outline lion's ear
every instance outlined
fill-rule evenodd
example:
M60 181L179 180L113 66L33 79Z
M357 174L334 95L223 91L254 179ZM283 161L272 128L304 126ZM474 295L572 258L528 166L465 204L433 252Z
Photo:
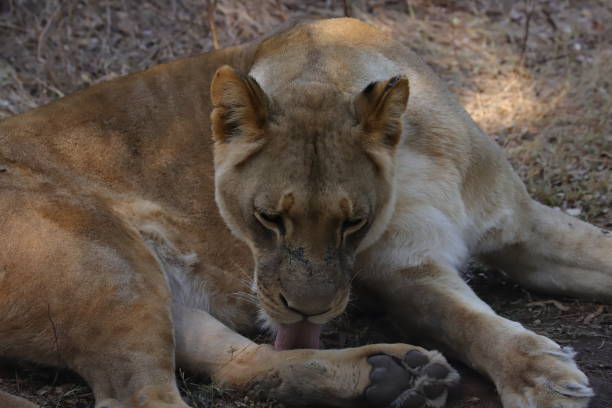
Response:
M243 136L250 140L255 140L263 134L263 129L267 119L268 99L266 95L254 78L240 74L232 68L226 65L219 68L214 75L211 85L211 97L213 108L211 115L211 120L213 139L217 142L225 142L230 141L232 137Z
M409 84L408 79L404 76L396 76L386 81L372 82L358 95L355 101L355 109L364 130L370 141L375 141L380 142L391 148L395 148L399 142L402 129L402 124L401 117L406 108L409 94Z

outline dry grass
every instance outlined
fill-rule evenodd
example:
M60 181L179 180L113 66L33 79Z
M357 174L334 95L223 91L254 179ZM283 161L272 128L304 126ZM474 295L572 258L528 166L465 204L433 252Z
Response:
M502 145L533 195L544 203L561 208L601 226L611 227L612 171L612 4L607 0L516 0L409 0L403 1L353 0L353 10L356 16L390 32L403 43L414 49L445 79L480 126ZM210 50L213 46L207 10L210 3L204 0L81 0L0 0L0 119L41 105L94 83L141 70L160 63ZM213 18L220 47L254 39L288 18L304 15L339 16L344 14L343 1L253 0L218 0ZM50 406L89 406L92 397L81 385L65 390L38 382L5 381L0 388L11 389L21 386L37 400ZM223 393L211 388L200 389L188 378L183 380L185 392L195 406L222 406L227 403ZM252 405L235 399L230 405ZM53 381L54 373L46 373L47 383ZM24 371L33 378L39 374L35 371Z
M561 1L515 2L507 0L365 1L353 1L355 15L392 33L404 43L418 51L447 81L479 124L504 147L534 196L547 204L560 207L602 226L610 225L612 146L612 26L612 6L605 0ZM0 118L27 110L97 82L145 69L159 63L203 52L212 48L206 1L186 0L161 0L142 2L124 0L78 1L3 0L0 18L0 71ZM250 1L226 0L217 2L213 18L220 46L226 46L255 38L288 18L303 15L340 16L344 13L342 1ZM525 22L530 13L529 35L525 37Z

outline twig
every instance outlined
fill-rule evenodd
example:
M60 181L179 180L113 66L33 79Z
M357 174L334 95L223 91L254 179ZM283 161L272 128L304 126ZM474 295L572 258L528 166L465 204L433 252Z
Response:
M65 94L60 90L56 87L50 84L49 84L41 79L36 78L36 80L34 80L45 88L53 92L59 96L60 98L65 96Z
M519 60L522 65L524 63L527 46L530 30L530 23L535 7L535 0L525 0L526 18L524 29L524 33L521 48L520 58Z
M277 0L276 3L277 12L280 17L283 21L286 21L288 18L287 14L284 12L283 7L283 0Z
M47 301L47 316L51 324L57 356L58 360L58 365L63 365L64 361L59 345L59 341L56 327L51 315L50 303ZM54 387L59 377L59 369L56 368L55 375L52 383Z
M344 9L344 13L345 17L354 17L354 14L352 4L352 0L343 0Z
M551 61L559 60L560 59L566 58L569 56L566 54L560 54L562 55L558 55L550 57L546 57L536 60L536 63L539 64L543 64L547 63Z
M592 320L593 320L604 312L604 305L600 305L595 311L586 316L583 322L583 323L588 324L590 324Z
M13 72L13 77L14 81L17 85L19 90L21 91L21 96L24 101L28 104L30 108L34 108L38 105L35 100L31 97L29 92L26 89L24 84L19 75L15 72Z
M131 37L132 41L136 41L136 37L134 28L133 28L132 24L129 24L128 27L129 33ZM122 5L123 11L125 14L125 15L129 17L130 16L128 6L127 8L126 0L122 0Z
M47 316L49 321L50 321L54 338L54 341L56 350L58 357L58 362L60 363L64 362L62 357L61 352L59 345L59 341L55 324L52 318L51 313L50 305L47 301Z
M542 12L545 15L547 23L550 25L553 30L553 31L557 31L557 25L554 20L550 12L544 8L543 7Z
M535 306L539 306L543 307L547 305L547 304L551 304L561 311L568 311L571 309L558 301L554 300L550 300L542 301L538 301L527 303L526 306L531 307Z
M172 0L171 5L171 10L172 20L176 20L177 14L177 2L176 0Z
M45 38L50 27L53 22L61 10L63 2L59 2L59 3L56 9L50 17L45 26L41 32L38 39L37 52L37 57L39 61L42 61L42 49L45 42Z
M405 0L406 13L412 18L415 18L415 14L414 9L410 0Z
M21 383L18 372L16 370L15 373L15 381L18 393L21 393Z
M112 33L111 34L112 22L112 17L110 5L110 0L107 0L106 5L106 34L108 38L110 38Z
M9 23L0 22L0 27L2 28L6 28L10 29L24 33L25 33L28 31L24 28L13 25Z
M216 51L220 48L217 36L216 27L214 21L214 11L217 5L217 0L210 0L209 3L207 20L208 18L209 31L210 29L212 39L213 47Z

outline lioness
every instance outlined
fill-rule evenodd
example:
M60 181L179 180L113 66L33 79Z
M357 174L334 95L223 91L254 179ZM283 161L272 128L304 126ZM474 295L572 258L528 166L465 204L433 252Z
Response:
M92 386L97 408L138 407L184 407L174 377L175 364L207 373L217 382L292 404L324 403L339 406L441 407L458 376L439 353L404 344L378 344L342 350L318 350L321 326L345 310L353 280L381 295L395 321L406 329L424 331L495 382L505 408L585 408L593 393L584 374L575 365L572 351L495 314L460 278L458 270L471 255L485 259L531 289L612 301L612 240L607 232L532 201L497 145L487 138L419 58L373 27L350 18L298 23L262 40L155 67L147 71L99 85L0 123L0 355L71 368ZM274 346L257 344L237 333L257 325L258 318L277 333ZM31 403L3 393L0 406L29 407Z

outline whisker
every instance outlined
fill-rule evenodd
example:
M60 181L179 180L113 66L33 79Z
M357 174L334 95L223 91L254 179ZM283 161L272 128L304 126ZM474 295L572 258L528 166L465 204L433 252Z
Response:
M243 292L235 292L230 294L230 296L233 296L241 299L251 303L255 305L259 304L257 297L249 293Z

